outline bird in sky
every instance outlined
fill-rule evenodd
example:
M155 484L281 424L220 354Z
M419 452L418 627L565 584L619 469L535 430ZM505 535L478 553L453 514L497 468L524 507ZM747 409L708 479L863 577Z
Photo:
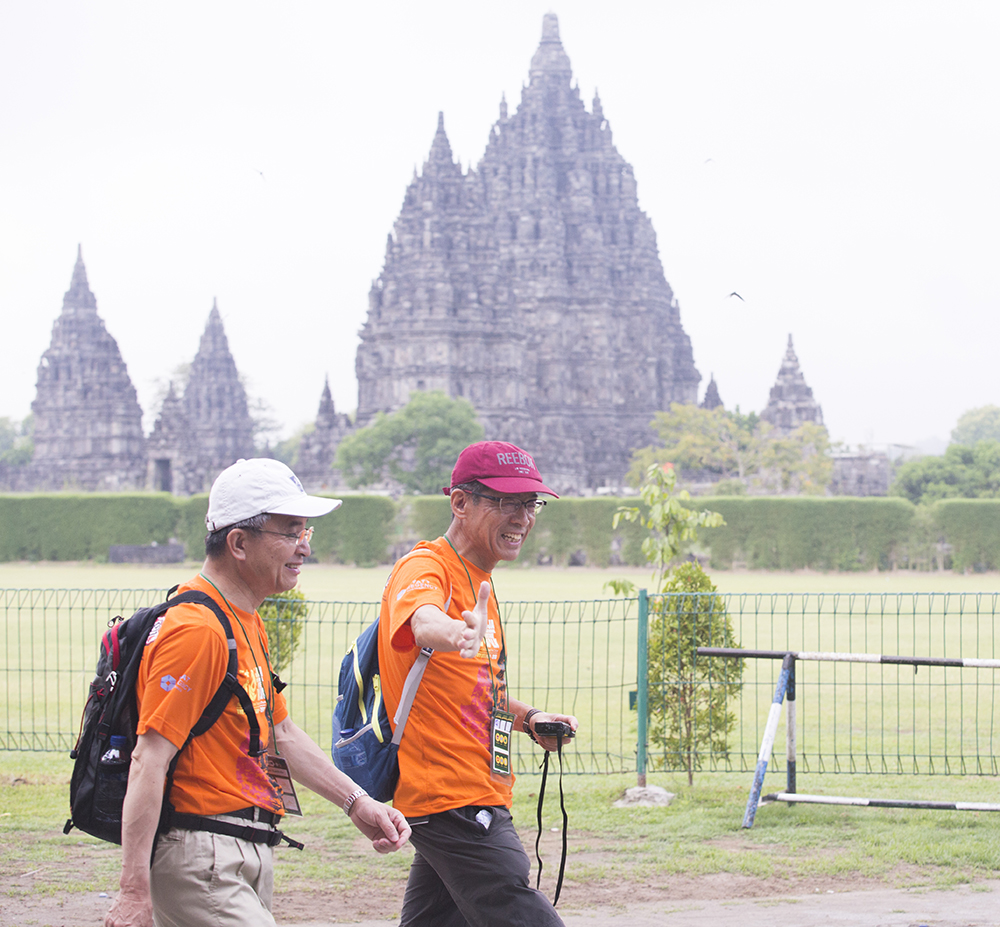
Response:
M741 301L745 301L741 295L734 291L729 294L727 298L736 297L740 299Z

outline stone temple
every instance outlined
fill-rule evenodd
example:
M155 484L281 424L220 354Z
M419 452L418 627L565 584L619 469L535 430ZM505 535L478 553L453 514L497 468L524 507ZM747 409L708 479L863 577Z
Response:
M128 490L144 488L146 473L145 441L137 395L116 342L97 313L96 298L90 289L80 248L69 288L64 297L62 311L54 323L50 345L42 356L38 367L36 398L32 404L35 452L30 472L22 478L34 489Z
M207 492L216 475L239 458L254 456L254 424L249 412L246 393L230 350L217 303L212 306L182 397L178 397L172 383L149 441L148 488L180 494Z
M633 169L613 145L611 130L596 93L589 112L574 81L553 13L544 16L542 40L531 62L529 80L512 115L503 99L478 167L465 171L454 159L441 116L423 171L413 177L387 245L382 272L374 283L356 360L359 389L357 424L364 427L378 412L399 409L414 391L437 390L471 401L490 439L510 440L532 449L548 482L560 491L585 493L622 484L632 448L650 444L652 415L674 402L696 403L699 378L674 294L665 278L651 221L639 208Z
M818 402L814 399L812 389L807 385L794 349L791 333L789 334L786 352L782 361L775 385L771 388L768 405L760 414L760 418L771 423L778 434L788 435L801 425L809 421L823 427L822 409Z
M246 394L229 347L219 310L214 304L181 395L171 383L152 432L147 439L142 430L142 411L117 344L98 315L96 299L89 286L82 254L79 249L70 284L54 326L50 345L41 358L32 410L34 419L34 454L31 463L23 467L0 467L0 490L160 490L182 495L208 491L217 473L241 457L254 456L254 424L249 412Z

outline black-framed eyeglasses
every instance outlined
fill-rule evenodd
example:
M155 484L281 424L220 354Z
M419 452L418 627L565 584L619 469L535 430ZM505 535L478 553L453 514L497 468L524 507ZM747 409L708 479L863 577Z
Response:
M496 502L501 513L506 516L512 516L518 513L522 507L528 515L534 516L547 504L546 500L538 499L523 501L510 497L499 497L472 490L464 490L468 493Z
M267 533L295 541L296 546L310 542L314 532L314 526L309 526L296 533L288 533L271 531L264 529L254 529L259 533Z

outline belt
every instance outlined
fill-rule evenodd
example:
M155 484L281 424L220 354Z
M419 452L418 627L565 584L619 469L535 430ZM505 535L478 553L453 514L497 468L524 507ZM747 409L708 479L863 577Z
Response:
M302 849L303 845L291 839L280 831L273 828L273 823L279 819L278 815L256 808L247 808L225 814L249 821L245 826L223 820L219 820L217 816L202 816L173 812L169 819L165 824L167 828L172 827L196 831L205 831L238 838L254 843L262 843L272 847L276 846L283 841L298 849ZM256 827L251 823L256 813L258 822L267 824L267 827Z

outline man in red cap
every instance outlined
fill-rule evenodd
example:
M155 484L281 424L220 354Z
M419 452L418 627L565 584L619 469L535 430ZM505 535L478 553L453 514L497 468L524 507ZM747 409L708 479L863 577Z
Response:
M400 927L453 927L524 924L542 927L564 923L546 898L529 885L529 861L511 821L510 732L522 731L548 750L557 749L557 738L536 736L535 727L540 721L562 721L575 731L578 723L574 716L546 713L508 696L506 640L490 573L500 560L516 560L544 502L538 494L559 497L544 484L530 454L510 443L491 441L470 445L460 454L445 494L450 496L452 520L443 538L421 542L397 563L386 586L381 603L379 649L382 686L390 718L396 713L405 678L422 647L434 649L413 703L399 751L400 778L392 804L408 818L416 851L405 893Z

